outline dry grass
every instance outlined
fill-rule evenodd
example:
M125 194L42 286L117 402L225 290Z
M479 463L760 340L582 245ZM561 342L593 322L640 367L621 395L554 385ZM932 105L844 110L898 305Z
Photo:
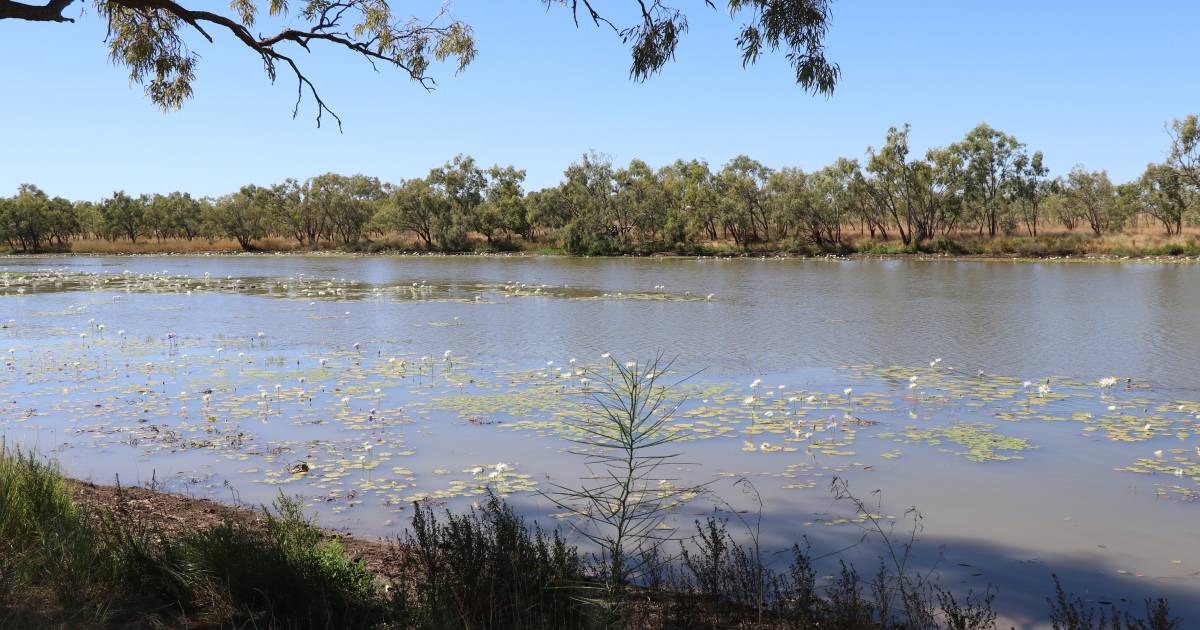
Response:
M663 243L632 244L626 253L645 255L665 254L734 256L743 255L799 254L804 255L835 254L899 255L914 254L942 254L956 256L990 256L1042 258L1062 256L1121 257L1200 256L1200 226L1187 226L1181 235L1167 236L1161 225L1142 220L1120 232L1097 237L1084 227L1068 230L1060 225L1045 225L1034 238L1021 233L1006 236L982 237L975 231L961 231L913 246L904 244L894 237L888 240L873 239L856 228L846 229L842 246L822 248L792 241L755 244L743 247L726 240L704 241L686 245ZM77 254L121 255L179 254L230 254L244 251L234 239L144 239L134 243L124 240L81 239L72 241L67 251ZM254 241L255 250L262 252L291 252L318 251L381 254L429 251L422 242L412 233L387 233L349 248L333 243L322 243L315 249L302 246L290 237L272 237ZM483 236L473 234L467 241L465 252L505 252L562 253L553 243L527 242L518 237L487 242Z

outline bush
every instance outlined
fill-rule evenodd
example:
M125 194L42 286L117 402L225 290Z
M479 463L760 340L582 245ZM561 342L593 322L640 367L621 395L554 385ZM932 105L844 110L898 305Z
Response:
M414 504L413 528L402 539L396 555L402 574L409 578L409 592L400 594L412 601L404 605L410 626L422 628L457 627L484 628L572 628L584 626L591 608L583 601L586 585L583 564L575 548L567 545L557 531L548 535L535 525L532 531L507 503L491 495L485 505L464 515L445 514L441 521L430 507Z

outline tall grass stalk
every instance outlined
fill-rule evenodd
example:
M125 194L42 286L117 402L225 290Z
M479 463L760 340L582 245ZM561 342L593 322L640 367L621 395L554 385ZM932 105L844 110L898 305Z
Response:
M654 573L665 560L660 551L664 544L676 539L676 531L665 522L670 512L698 489L676 487L676 479L663 476L660 469L669 462L676 463L679 453L660 450L683 437L666 426L678 405L667 397L671 387L660 382L672 365L660 355L650 361L625 363L611 358L611 372L592 372L596 386L590 397L590 413L571 424L576 436L572 452L584 458L588 472L577 487L555 484L543 495L570 515L572 527L599 550L597 557L603 593L597 602L603 604L610 625L618 622L620 609L629 585Z

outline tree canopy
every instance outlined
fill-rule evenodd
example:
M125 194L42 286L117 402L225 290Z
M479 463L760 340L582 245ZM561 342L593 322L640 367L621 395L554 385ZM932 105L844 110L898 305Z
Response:
M556 247L575 254L701 252L714 245L727 251L844 252L855 243L898 240L903 250L952 245L951 239L1002 239L1023 233L1032 239L1042 227L1081 228L1100 236L1159 222L1171 238L1200 223L1200 186L1196 182L1196 135L1192 116L1172 124L1170 157L1163 163L1149 164L1139 179L1115 184L1105 172L1078 167L1051 179L1043 154L1000 130L981 123L949 146L929 148L922 156L911 148L909 125L889 128L880 147L867 150L864 161L844 157L813 171L791 166L774 168L742 154L715 168L700 159L681 160L656 168L636 157L622 167L603 154L590 151L564 169L560 183L538 190L525 190L525 170L505 165L484 166L468 155L458 155L420 177L390 183L367 175L327 174L265 186L249 185L217 198L195 198L185 193L132 196L120 191L96 204L53 198L32 184L21 185L13 197L0 197L0 242L15 250L66 249L71 238L122 240L225 238L248 250L265 247L369 250L416 247L424 250L461 251Z
M451 62L460 73L477 57L473 26L452 17L445 5L433 15L405 17L396 13L386 0L303 0L298 7L289 6L288 0L232 0L224 11L199 0L0 0L0 19L70 23L90 5L107 24L107 45L111 61L128 68L131 81L144 86L147 96L163 110L177 110L191 97L200 57L192 48L198 38L217 45L219 34L232 37L226 40L246 47L259 58L272 83L281 69L295 79L297 88L294 117L306 95L315 102L318 127L326 114L334 118L340 129L341 121L298 62L298 54L330 50L347 52L373 65L391 67L429 90L436 84L429 70L435 62ZM727 0L727 9L736 19L744 19L735 40L744 65L752 64L766 51L782 51L794 70L797 83L810 92L831 94L839 76L839 67L826 58L824 44L830 16L830 0ZM679 38L689 30L686 13L659 0L624 0L636 15L627 25L609 14L611 3L600 12L590 0L539 0L549 7L565 6L578 26L581 19L611 30L631 49L630 77L644 81L674 59ZM261 35L254 30L263 18L281 25L273 33ZM703 0L708 9L716 10L715 0Z

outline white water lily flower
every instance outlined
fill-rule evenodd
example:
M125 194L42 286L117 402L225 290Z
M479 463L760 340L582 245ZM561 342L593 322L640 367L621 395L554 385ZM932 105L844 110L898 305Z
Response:
M752 404L755 400L756 399L752 396L748 396L743 399L743 404Z
M760 385L761 381L761 379L755 379L755 380L751 382L750 387L752 389L756 388Z
M852 394L853 390L852 388L848 387L843 390L843 394L848 397Z

